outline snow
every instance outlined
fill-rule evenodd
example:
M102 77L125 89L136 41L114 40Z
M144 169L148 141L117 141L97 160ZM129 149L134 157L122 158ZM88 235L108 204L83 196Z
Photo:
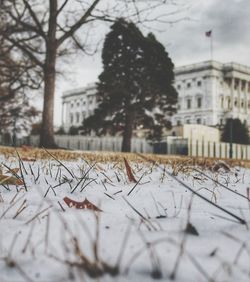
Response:
M95 165L76 189L71 193L90 166L82 159L75 161L62 161L70 172L54 160L38 160L34 162L23 161L26 171L22 169L27 189L23 186L5 185L0 187L0 281L20 282L25 281L121 281L153 281L152 271L161 276L160 280L169 282L175 268L175 281L250 281L250 236L248 228L250 221L250 210L249 201L227 190L196 172L189 170L179 172L176 177L186 183L193 189L217 204L247 221L247 225L241 224L235 219L215 207L192 195L190 191L164 172L163 165L158 167L148 163L130 163L137 181L142 176L137 186L129 181L123 163L104 163ZM202 171L246 196L250 181L250 170L240 167L236 167L227 172L220 170L218 172ZM119 260L119 274L115 276L105 273L98 278L92 278L86 273L81 256L100 266L104 262L114 267ZM69 208L63 200L64 196L77 201L82 201L86 198L103 211L98 213L85 209ZM17 159L0 156L0 163L13 168L20 167ZM197 236L184 232L187 222L191 223L200 234ZM16 217L17 211L26 199L26 208ZM165 170L172 173L172 168L168 165ZM9 175L6 168L2 167L3 173ZM97 257L92 246L96 243ZM92 182L80 192L83 187L92 180ZM55 186L64 183L48 191L49 187ZM76 249L76 241L79 246L80 251Z

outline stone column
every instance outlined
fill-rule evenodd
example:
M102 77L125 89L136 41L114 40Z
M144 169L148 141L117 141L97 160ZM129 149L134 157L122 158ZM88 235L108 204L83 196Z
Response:
M245 102L244 100L245 104L243 105L245 105L244 110L245 114L247 114L248 106L248 83L250 82L246 81L245 82L244 94L244 98Z
M241 97L242 85L242 81L241 79L237 80L239 81L238 86L237 92L238 106L238 111L237 111L240 115L241 111Z
M234 109L234 90L235 80L232 76L231 81L231 111L235 110Z
M63 100L62 105L62 112L61 119L62 127L64 127L64 117L65 113L64 110L65 106L65 102Z

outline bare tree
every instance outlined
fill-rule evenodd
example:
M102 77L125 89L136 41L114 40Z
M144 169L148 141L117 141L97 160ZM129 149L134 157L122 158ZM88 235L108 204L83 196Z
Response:
M88 0L48 0L44 1L34 0L1 0L0 33L1 39L9 52L14 53L17 58L25 58L27 65L38 77L42 75L44 91L44 99L40 145L49 148L55 147L53 127L54 104L55 84L57 72L56 66L58 57L68 55L76 49L86 51L86 42L82 34L86 33L86 28L95 22L103 21L110 22L114 21L118 17L129 18L138 23L150 23L156 19L161 22L165 22L165 17L176 13L173 9L167 14L160 15L155 11L164 5L171 4L176 5L177 0Z

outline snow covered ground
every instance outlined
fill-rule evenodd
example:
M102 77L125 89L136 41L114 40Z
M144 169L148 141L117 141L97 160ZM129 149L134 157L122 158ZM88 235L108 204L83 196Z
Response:
M241 224L239 220L194 195L185 187L169 175L173 170L172 166L156 165L149 163L130 163L134 176L139 183L130 182L124 163L88 163L82 159L75 161L40 160L19 162L17 158L5 158L0 155L1 175L9 176L9 180L21 185L9 185L7 180L2 176L0 182L0 282L37 281L41 282L78 281L153 281L157 279L164 281L236 281L250 281L250 209L249 202L245 197L249 196L250 178L250 170L239 167L232 168L228 171L221 167L215 171L203 170L205 174L243 195L242 197L226 189L198 172L186 167L174 170L174 176L208 199L242 219L247 224ZM70 199L81 202L86 198L89 202L74 207L75 203L67 204ZM14 181L16 174L25 180ZM93 211L96 207L102 211Z

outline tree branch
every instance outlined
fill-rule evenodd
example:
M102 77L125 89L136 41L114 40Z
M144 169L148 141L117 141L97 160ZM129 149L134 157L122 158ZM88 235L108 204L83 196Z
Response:
M91 13L95 8L100 1L101 0L95 0L93 3L80 19L63 35L57 40L57 46L60 46L64 41L70 37L85 23L87 19L91 14Z
M16 25L21 25L25 30L26 31L32 31L42 36L42 35L38 29L34 26L21 20L21 18L15 16L9 11L7 12L10 17L18 24Z
M44 64L33 54L28 49L18 42L8 37L5 37L6 40L10 42L16 47L26 54L34 63L43 68L44 66Z
M67 4L69 0L65 0L64 2L58 10L56 14L58 16Z
M38 19L35 12L33 10L27 0L23 0L23 1L29 12L37 27L39 31L39 35L40 33L41 35L44 39L46 39L46 35L39 20Z

